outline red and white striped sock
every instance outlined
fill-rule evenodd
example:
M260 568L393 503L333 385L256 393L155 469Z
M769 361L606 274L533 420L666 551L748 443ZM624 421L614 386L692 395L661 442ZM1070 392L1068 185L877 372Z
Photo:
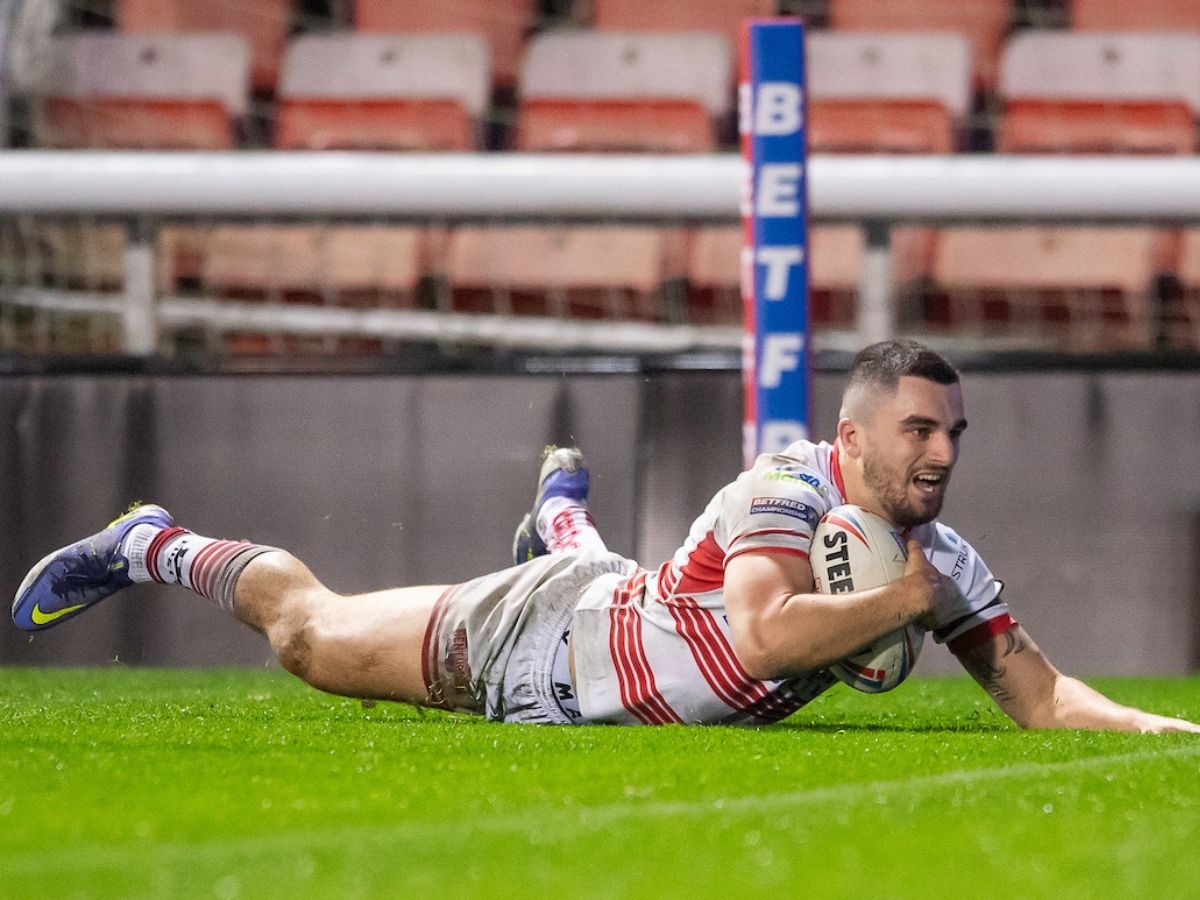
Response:
M233 589L237 578L252 559L275 548L245 542L208 538L179 527L161 529L148 525L139 525L132 529L124 541L124 551L129 563L129 577L136 582L154 582L180 585L216 602L232 613Z
M608 548L599 533L586 503L564 497L553 497L545 500L539 510L536 526L541 537L550 553L573 551L607 552Z

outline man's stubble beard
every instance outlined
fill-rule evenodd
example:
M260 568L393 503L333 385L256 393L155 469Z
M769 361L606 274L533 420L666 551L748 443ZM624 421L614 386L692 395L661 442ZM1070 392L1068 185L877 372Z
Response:
M920 511L914 508L907 497L909 478L898 484L894 474L870 456L864 456L863 478L866 485L876 497L883 508L877 511L897 527L908 528L928 523L937 517L942 506L940 497L931 512Z

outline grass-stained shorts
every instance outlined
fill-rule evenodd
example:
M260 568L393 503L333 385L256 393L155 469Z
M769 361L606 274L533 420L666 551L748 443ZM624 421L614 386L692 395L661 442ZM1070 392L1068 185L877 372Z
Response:
M494 721L565 724L574 722L556 698L552 674L556 654L570 629L576 604L588 586L600 576L616 572L631 574L637 570L637 563L613 553L561 553L547 555L515 567L477 578L448 589L435 604L424 638L423 667L429 706L478 713Z

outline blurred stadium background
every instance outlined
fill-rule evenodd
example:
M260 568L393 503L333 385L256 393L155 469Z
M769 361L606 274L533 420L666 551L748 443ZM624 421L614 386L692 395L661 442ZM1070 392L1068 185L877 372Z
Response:
M721 215L599 215L570 209L520 216L267 214L127 212L34 210L0 194L0 467L3 583L12 587L44 551L93 528L135 496L164 503L194 529L289 546L339 590L460 579L504 564L512 526L529 499L533 461L542 442L578 439L594 461L597 513L614 549L656 563L740 462L740 231L736 201ZM251 0L0 0L4 161L42 150L61 171L104 169L96 151L189 151L272 160L303 151L465 159L485 184L493 166L527 153L716 161L736 153L735 33L745 15L798 14L810 25L808 123L813 154L991 159L1022 156L1142 158L1147 167L1196 156L1200 134L1200 5L1184 0ZM823 219L817 203L810 250L817 437L831 436L846 352L880 332L863 303L883 298L887 331L919 337L945 350L968 370L969 437L946 518L975 543L1008 585L1010 601L1056 662L1081 673L1189 672L1200 663L1200 216L1075 221ZM138 598L30 642L10 629L0 633L0 662L262 663L264 645L203 605Z

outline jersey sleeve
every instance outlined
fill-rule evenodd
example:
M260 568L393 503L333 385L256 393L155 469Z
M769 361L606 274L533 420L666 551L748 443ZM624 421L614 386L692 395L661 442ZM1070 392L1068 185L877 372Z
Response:
M829 489L823 477L805 466L785 464L745 472L726 494L721 515L726 529L726 563L735 556L751 551L789 553L807 558L817 523L829 508Z
M933 630L935 641L946 644L952 652L959 654L1018 625L1001 596L1003 584L997 580L975 549L948 527L938 524L934 527L927 551L931 564L945 575L953 579L959 588L963 600L957 607L941 611Z

